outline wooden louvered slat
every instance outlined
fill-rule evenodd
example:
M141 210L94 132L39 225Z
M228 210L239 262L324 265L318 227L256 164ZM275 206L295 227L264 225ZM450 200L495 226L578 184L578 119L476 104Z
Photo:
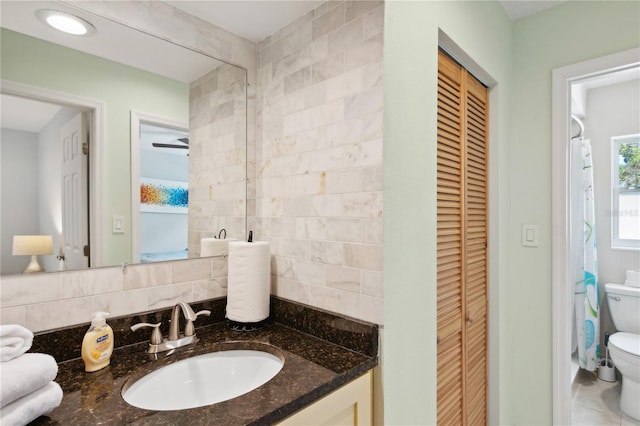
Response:
M438 367L438 424L478 425L487 423L487 175L487 89L458 64L440 51L438 69L437 181L437 239Z

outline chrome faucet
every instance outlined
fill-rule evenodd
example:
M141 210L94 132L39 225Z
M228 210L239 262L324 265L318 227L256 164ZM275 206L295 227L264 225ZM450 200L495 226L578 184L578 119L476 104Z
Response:
M172 312L171 319L170 327L168 337L168 341L173 341L178 340L180 336L179 329L179 321L180 307L182 311L184 316L187 321L192 323L196 318L196 314L190 306L184 302L178 302L174 307ZM187 328L185 324L185 331L184 335L188 336L187 332Z
M144 327L151 327L153 329L147 353L158 353L178 348L199 341L196 337L193 322L201 315L209 316L211 312L209 310L205 310L194 312L190 305L184 302L179 302L173 307L169 332L167 339L163 338L159 330L161 323L154 324L144 323L139 323L131 326L132 332ZM186 322L183 336L179 332L179 320L181 310L186 320Z

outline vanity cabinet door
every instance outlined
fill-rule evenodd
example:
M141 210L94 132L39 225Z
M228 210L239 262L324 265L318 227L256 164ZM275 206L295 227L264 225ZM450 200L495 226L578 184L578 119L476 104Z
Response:
M340 425L359 426L372 425L372 373L370 371L359 378L347 384L323 398L292 415L278 424L290 426L297 425L303 426L320 425L335 426Z

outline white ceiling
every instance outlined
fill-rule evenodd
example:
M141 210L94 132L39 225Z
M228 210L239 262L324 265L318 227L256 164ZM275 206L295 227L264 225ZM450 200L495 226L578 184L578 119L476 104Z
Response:
M52 118L60 111L62 107L58 105L2 94L0 96L0 122L3 128L6 128L33 133L39 133Z
M260 42L290 23L324 3L324 1L310 0L277 1L269 0L237 0L233 1L221 0L210 1L196 0L171 0L166 2L177 8L254 42ZM539 12L564 2L559 0L502 0L500 2L510 18L514 20Z
M166 1L175 7L249 40L258 43L290 23L321 5L325 1L309 0L280 1L264 0L207 1L179 0Z

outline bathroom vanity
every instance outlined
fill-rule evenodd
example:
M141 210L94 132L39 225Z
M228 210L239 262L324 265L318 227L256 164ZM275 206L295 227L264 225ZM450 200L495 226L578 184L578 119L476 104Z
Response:
M170 424L221 424L228 425L275 424L333 424L340 419L351 419L351 424L371 424L371 393L372 369L377 365L378 341L377 326L340 317L276 298L271 299L271 323L262 329L254 331L234 331L224 319L224 298L192 305L198 309L211 309L213 314L196 327L198 342L170 353L147 354L148 341L135 341L148 336L148 332L130 332L129 325L142 321L153 322L167 317L168 311L147 313L109 321L115 332L117 349L113 353L109 367L94 373L86 373L78 353L73 357L75 335L82 331L83 326L36 335L32 351L50 353L60 362L57 380L64 392L62 404L49 414L34 421L33 425L72 424L128 424L147 425ZM154 370L187 358L207 353L235 349L259 350L276 354L284 359L282 370L272 379L260 387L233 399L210 405L183 410L167 411L151 411L130 406L120 395L128 381L137 379ZM216 377L204 377L205 382Z

